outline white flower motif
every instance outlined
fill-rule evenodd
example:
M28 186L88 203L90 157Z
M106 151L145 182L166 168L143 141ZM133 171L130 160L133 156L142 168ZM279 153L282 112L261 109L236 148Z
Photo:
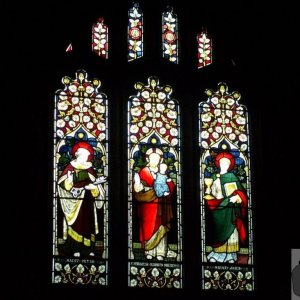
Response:
M132 135L131 137L130 135L130 138L131 142L136 143L137 143L137 137Z
M106 128L105 124L103 122L99 122L101 123L98 123L97 127L100 131L104 131Z
M162 121L157 121L156 123L156 127L159 128L163 126L163 125Z
M221 114L221 110L219 109L215 109L214 112L215 116L220 116Z
M61 92L59 96L59 99L62 100L67 100L67 97L65 92Z
M145 268L141 268L140 270L140 274L143 276L147 275L146 274L146 272Z
M169 277L171 274L170 268L169 270L168 267L165 271L165 274L163 274L167 277Z
M217 104L219 103L219 99L217 97L213 97L212 99L211 97L211 102L216 105Z
M242 280L244 276L243 273L239 271L237 276L238 280Z
M84 272L84 268L82 264L79 264L76 269L79 274L82 274Z
M220 126L216 126L215 130L216 130L217 133L222 133L222 127Z
M228 98L227 100L227 104L230 106L232 106L235 102L235 100L231 98Z
M176 280L173 282L173 286L176 288L180 288L180 282Z
M149 91L145 90L146 91L143 91L141 95L142 95L143 98L148 99L150 96Z
M61 119L59 120L57 120L57 127L60 128L64 127L65 125L65 121Z
M232 127L226 127L225 130L226 133L228 134L232 132Z
M252 291L252 285L248 283L247 285L246 283L246 290L251 291Z
M229 139L233 141L234 139L235 141L236 135L234 133L230 133L232 134L229 134Z
M246 123L246 119L243 117L242 116L238 116L238 118L236 120L237 123L242 125Z
M83 117L83 121L85 122L89 122L90 120L90 116L86 115Z
M161 112L156 111L155 113L155 117L158 118L159 118L161 114L159 113Z
M75 109L75 111L79 112L80 111L80 107L78 106L76 106Z
M176 46L175 44L171 45L173 44L169 44L165 43L164 45L166 49L164 52L164 53L169 55L172 56L174 54L176 54Z
M241 147L241 151L245 151L247 149L247 145L246 144L242 144Z
M95 106L95 111L99 113L104 113L105 111L105 106L101 105L97 103Z
M175 276L179 276L180 274L181 273L179 268L177 268L173 270L173 275Z
M225 289L230 290L232 290L232 288L230 284L227 284L225 288Z
M139 131L139 127L136 125L131 125L130 130L131 133L137 133Z
M139 107L135 107L131 108L131 114L134 116L140 116L141 114L141 108Z
M152 121L148 120L145 122L145 126L150 127L152 127Z
M88 129L92 129L94 126L95 125L91 122L88 122L86 126L87 126Z
M72 116L72 120L76 122L80 121L79 120L79 116L74 114Z
M65 135L64 134L63 131L59 129L58 131L57 129L57 136L61 138Z
M98 269L98 272L102 274L103 272L104 274L106 267L105 269L105 265L100 265Z
M230 118L232 117L232 111L231 110L227 110L225 111L227 116Z
M58 110L62 110L63 111L68 109L68 103L67 105L66 101L62 101L64 102L58 102L57 106Z
M205 270L204 275L206 278L210 278L211 276L211 272L209 270Z
M158 99L162 100L166 98L166 94L163 92L159 92L158 95Z
M212 134L213 138L217 139L218 137L219 139L219 134L217 132L213 132Z
M211 117L209 113L206 113L201 115L201 120L204 122L209 122L211 119Z
M176 22L174 21L177 19L173 18L173 17L171 13L169 12L167 15L167 17L164 17L164 20L170 23Z
M56 277L55 275L54 282L56 283L60 283L62 279L61 276L57 275Z
M178 143L178 139L174 138L173 138L171 142L171 143L172 146L176 146Z
M132 279L130 282L130 286L133 287L137 286L137 280L136 279Z
M201 57L205 60L210 60L210 59L209 55L211 51L208 49L199 48L198 50L200 54L200 58Z
M88 108L87 107L83 107L82 111L85 112L89 111L88 110Z
M148 133L149 132L149 128L145 126L143 128L142 126L142 130L144 133Z
M75 105L79 103L79 98L76 97L72 97L72 101L73 105Z
M64 269L66 273L70 273L71 271L70 265L68 264L64 266Z
M153 115L152 111L149 111L148 114L148 116L152 118L153 116Z
M106 282L105 278L101 277L99 279L99 284L101 285L105 285L106 283Z
M106 136L105 133L102 132L99 136L99 138L101 141L105 139Z
M69 86L69 90L73 93L77 91L77 86L72 84L72 85Z
M252 273L250 272L246 272L245 274L245 278L248 280L252 278Z
M142 127L143 126L143 122L140 121L138 124L138 127Z
M145 110L151 110L152 106L151 103L145 103L144 106Z
M143 50L141 48L142 41L141 43L141 41L133 40L129 40L130 45L132 50L133 51L135 52Z
M138 271L137 267L133 266L131 266L131 274L135 275L139 272Z
M152 287L159 288L158 282L156 281L155 280L152 284Z
M61 271L62 269L62 265L59 263L55 263L55 270L57 271Z
M138 11L137 8L134 7L132 12L130 13L130 17L134 18L138 18L142 16L141 15Z
M225 118L224 121L225 124L227 124L231 121L227 118Z
M202 131L201 134L201 138L203 139L207 139L209 137L209 133L206 131Z
M171 128L170 133L171 136L177 136L178 134L178 130L175 128Z
M210 289L211 287L211 283L210 282L206 282L204 286L205 289Z
M204 104L203 104L202 108L204 112L206 112L210 110L210 106L206 103Z
M227 271L226 270L225 277L228 281L229 280L232 279L232 275L231 272Z
M70 120L70 117L69 116L65 116L64 119L66 122Z
M247 135L245 134L240 134L239 136L239 140L242 142L246 142L247 140Z
M172 119L176 119L177 118L177 114L176 111L172 110L170 110L167 114L168 117Z
M163 112L165 110L165 106L163 104L159 103L159 105L158 103L156 107L158 111Z
M94 89L92 86L87 86L86 89L86 93L89 94L93 93ZM88 102L91 103L91 101ZM90 104L85 104L88 105Z
M167 128L163 127L162 128L161 127L159 131L160 133L160 134L164 135L166 133L166 129Z
M92 101L88 98L85 98L84 100L84 104L88 106L90 106L91 102Z
M159 276L159 272L157 268L153 268L152 273L151 271L152 276L156 278L157 277Z

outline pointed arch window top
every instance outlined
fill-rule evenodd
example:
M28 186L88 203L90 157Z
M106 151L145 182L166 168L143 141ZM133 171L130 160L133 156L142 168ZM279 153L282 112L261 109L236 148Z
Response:
M92 31L92 51L102 58L108 59L108 26L104 23L104 19L102 18L98 18L97 22L93 24Z
M174 63L178 64L178 22L177 15L173 12L173 8L172 7L168 7L166 13L165 11L162 15L162 33L163 57Z
M129 16L128 29L128 61L131 61L142 57L143 55L143 13L138 3L134 3L133 7L129 9L128 16Z

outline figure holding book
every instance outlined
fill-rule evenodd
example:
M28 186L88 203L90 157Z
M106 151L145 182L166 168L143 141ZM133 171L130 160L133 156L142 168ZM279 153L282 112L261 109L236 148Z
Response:
M247 208L247 196L245 191L237 176L232 172L235 165L235 160L232 154L228 152L220 152L215 158L215 165L217 168L218 172L212 174L210 178L205 178L206 189L204 198L209 210L211 211L213 224L213 250L208 254L207 258L209 262L234 263L238 260L237 252L239 252L240 244L246 242L247 237L245 224L245 220Z

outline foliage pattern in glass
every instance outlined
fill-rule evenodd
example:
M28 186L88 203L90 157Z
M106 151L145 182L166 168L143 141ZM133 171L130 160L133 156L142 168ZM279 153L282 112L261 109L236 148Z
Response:
M206 32L202 32L198 34L197 35L197 42L198 50L197 54L198 60L198 69L211 64L212 62L212 41L211 37L208 36Z
M76 284L96 284L107 285L108 229L108 186L107 182L108 170L108 155L107 96L99 91L100 83L98 79L89 80L87 73L83 70L77 70L75 79L65 76L62 80L64 88L56 92L55 97L54 122L54 160L53 211L53 262L52 279L53 283Z
M178 56L178 21L177 16L174 12L173 14L173 8L168 6L168 10L162 14L162 33L163 57L174 63L178 64L179 61Z
M143 13L141 9L139 8L139 4L135 2L133 7L129 9L129 14L128 12L129 17L128 30L128 61L131 61L142 57L143 55Z
M129 232L128 239L128 253L129 257L128 272L128 285L132 287L173 288L182 288L182 236L181 213L181 176L180 153L180 120L179 107L177 101L171 98L172 89L170 85L160 86L158 78L150 77L147 85L140 83L135 83L136 95L130 97L128 104L128 166L129 170L128 177L128 192L129 196L128 207Z
M229 93L226 83L219 83L216 91L206 89L207 101L201 102L199 106L199 120L200 132L199 136L200 156L200 190L202 223L201 227L202 241L202 283L203 289L241 290L254 290L252 215L250 157L249 141L248 118L246 107L238 103L241 96L237 91Z
M97 22L93 24L92 29L92 51L102 58L108 59L108 26L104 23L104 19L102 18L98 18Z

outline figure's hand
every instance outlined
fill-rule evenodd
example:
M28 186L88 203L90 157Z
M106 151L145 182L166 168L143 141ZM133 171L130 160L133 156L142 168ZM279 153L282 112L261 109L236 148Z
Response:
M240 199L239 195L233 195L235 196L231 196L229 201L232 203L241 203L241 197Z
M140 177L138 173L135 173L134 176L134 188L135 192L139 192L143 190L144 188L143 184L141 182Z
M91 183L87 185L86 184L85 189L89 190L93 190L97 188L97 186Z
M167 182L171 182L172 180L173 179L169 178L168 177Z
M69 170L67 173L67 177L68 181L71 181L69 182L73 181L73 174L74 172Z
M101 176L97 178L96 179L93 183L94 184L99 184L103 183L107 181L107 177L103 176Z

